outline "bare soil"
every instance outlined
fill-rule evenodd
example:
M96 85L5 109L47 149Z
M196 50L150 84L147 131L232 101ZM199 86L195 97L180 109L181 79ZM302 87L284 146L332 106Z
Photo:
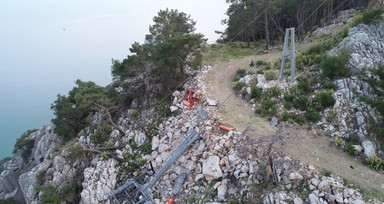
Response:
M279 141L273 147L293 158L315 166L320 170L330 171L334 175L338 176L351 183L357 184L361 188L379 193L384 191L384 174L370 169L360 161L356 160L351 156L343 152L330 144L327 137L322 134L321 131L310 130L306 127L295 125L283 125L279 132ZM264 118L257 116L252 110L250 104L236 95L232 88L232 78L238 69L249 67L250 60L261 60L273 62L281 57L282 51L274 50L269 53L244 57L214 64L211 70L202 78L207 88L207 98L218 100L218 106L217 113L223 124L233 127L239 131L243 131L247 129L247 134L253 141L271 138L277 135L277 128L271 126L269 122ZM309 47L311 43L297 45L298 52L302 51ZM384 198L384 192L382 197Z

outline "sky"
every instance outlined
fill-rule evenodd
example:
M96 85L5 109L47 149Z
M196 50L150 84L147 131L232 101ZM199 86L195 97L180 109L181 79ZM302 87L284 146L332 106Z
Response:
M196 31L205 35L209 43L213 43L220 36L213 32L217 30L223 31L226 27L221 24L221 20L226 18L225 13L228 6L224 0L144 0L137 1L121 0L0 0L0 140L0 158L10 155L16 138L29 129L39 128L50 121L53 116L50 106L56 99L58 94L64 95L73 88L75 80L93 81L100 85L108 85L111 81L110 68L112 59L123 60L129 53L129 49L134 42L144 43L144 38L148 31L149 25L153 24L152 20L160 9L177 9L188 14L197 22Z

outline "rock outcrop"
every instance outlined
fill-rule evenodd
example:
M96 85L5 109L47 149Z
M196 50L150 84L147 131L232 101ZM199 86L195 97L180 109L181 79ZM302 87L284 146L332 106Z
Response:
M38 172L47 170L48 163L50 163L48 157L50 157L54 147L60 143L60 141L56 134L53 133L54 124L48 124L40 129L29 134L28 139L33 139L35 142L34 146L31 151L31 154L23 158L18 152L10 161L6 162L4 170L1 174L0 179L0 199L5 199L9 197L14 197L14 199L20 203L29 203L34 201L38 197L36 189L38 185Z
M357 190L346 186L341 178L332 176L323 176L312 166L306 165L297 161L293 161L287 157L278 157L272 160L273 166L274 181L279 184L281 190L270 193L264 197L263 204L286 203L293 203L298 204L306 203L315 204L338 203L366 203L377 204L381 202L372 200L366 201L362 198L362 194Z
M347 48L350 52L351 56L350 63L350 67L352 68L353 74L357 74L362 70L376 66L383 62L384 56L384 24L373 24L369 25L361 24L349 30L349 31L347 40L340 43L339 47L343 47Z
M108 193L115 188L117 174L115 164L116 166L116 160L112 159L109 159L105 161L97 161L96 167L89 167L84 170L84 180L82 184L83 189L81 193L81 203L85 204L102 203L109 203L108 197Z
M369 121L379 121L376 117L374 109L367 104L361 101L359 97L364 96L369 98L372 97L371 89L367 83L363 82L358 78L356 76L360 73L378 65L384 62L384 24L377 24L367 25L361 24L349 30L348 37L344 41L339 44L339 48L335 49L345 48L350 52L351 56L349 63L349 65L352 71L352 77L336 80L336 84L337 88L332 96L337 100L333 108L336 112L336 123L337 129L335 129L333 125L326 127L329 131L332 137L349 138L356 134L361 142L362 148L357 147L356 150L364 152L364 157L367 158L376 154L375 152L377 149L375 144L368 139L372 136L369 130ZM335 51L334 49L331 53Z

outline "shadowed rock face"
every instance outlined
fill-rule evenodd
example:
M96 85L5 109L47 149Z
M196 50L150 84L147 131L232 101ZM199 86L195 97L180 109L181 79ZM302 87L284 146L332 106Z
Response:
M35 189L37 185L37 179L38 171L43 170L47 170L46 166L47 162L44 162L52 152L54 147L60 142L56 134L53 133L53 125L49 124L30 134L28 137L35 140L35 143L31 153L28 158L24 159L18 151L11 159L4 164L4 169L0 176L0 199L5 199L13 197L18 203L29 203L38 197L37 192Z
M23 164L23 160L21 156L16 154L13 158L4 165L4 171L1 173L0 178L0 197L1 199L5 199L13 197L16 201L20 203L24 203L24 197L21 191L20 187L18 183L18 179L21 173L21 168Z

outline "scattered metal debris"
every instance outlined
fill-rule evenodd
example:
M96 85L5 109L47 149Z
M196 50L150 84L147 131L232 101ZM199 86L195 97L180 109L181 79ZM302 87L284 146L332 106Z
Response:
M170 156L165 163L161 168L153 177L147 184L141 185L137 182L136 178L129 180L123 185L109 193L109 197L113 203L117 203L122 204L120 203L139 204L145 204L154 203L152 196L152 188L165 173L177 160L188 147L195 141L201 137L195 130L191 130L193 131L188 132L185 139ZM184 177L184 179L179 181L181 184L176 183L175 189L177 187L179 191L186 176L181 171L180 177ZM177 192L177 189L174 190Z

